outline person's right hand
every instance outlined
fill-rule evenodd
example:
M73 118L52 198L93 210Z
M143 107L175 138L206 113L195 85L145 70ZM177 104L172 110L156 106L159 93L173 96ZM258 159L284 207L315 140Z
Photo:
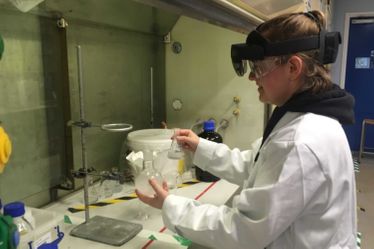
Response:
M197 148L199 142L199 138L193 131L186 129L181 129L177 131L176 135L176 139L179 144L185 149L195 152Z

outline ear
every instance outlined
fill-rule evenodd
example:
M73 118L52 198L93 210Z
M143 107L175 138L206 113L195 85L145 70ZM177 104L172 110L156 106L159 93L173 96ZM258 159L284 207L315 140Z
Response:
M299 79L302 75L302 71L304 62L303 61L299 56L294 55L290 57L290 58L288 61L288 72L291 80L295 80Z

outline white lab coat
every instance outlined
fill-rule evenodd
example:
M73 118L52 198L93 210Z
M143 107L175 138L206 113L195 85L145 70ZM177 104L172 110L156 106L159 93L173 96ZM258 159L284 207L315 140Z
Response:
M202 204L197 201L173 195L167 196L162 209L163 219L166 227L195 242L212 248L281 249L356 249L356 208L355 181L351 154L344 131L336 119L309 113L305 114L288 112L277 124L261 149L258 162L253 162L261 141L256 142L252 151L241 152L237 149L230 150L227 146L201 139L194 156L194 163L203 169L242 187L240 194L234 197L233 207Z

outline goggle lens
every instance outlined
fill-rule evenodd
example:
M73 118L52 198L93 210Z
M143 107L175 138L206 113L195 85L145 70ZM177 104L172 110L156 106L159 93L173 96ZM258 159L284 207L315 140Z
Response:
M253 73L256 79L261 78L265 76L276 69L280 64L278 58L270 58L260 61L248 61L248 63L252 73Z

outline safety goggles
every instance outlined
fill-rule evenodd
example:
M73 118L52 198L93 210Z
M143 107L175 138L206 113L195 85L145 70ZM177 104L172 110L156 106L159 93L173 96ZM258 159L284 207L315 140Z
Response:
M252 61L248 60L248 64L251 71L251 74L257 79L259 79L267 75L273 71L277 68L282 64L282 60L278 57L269 57L265 59L257 61Z

